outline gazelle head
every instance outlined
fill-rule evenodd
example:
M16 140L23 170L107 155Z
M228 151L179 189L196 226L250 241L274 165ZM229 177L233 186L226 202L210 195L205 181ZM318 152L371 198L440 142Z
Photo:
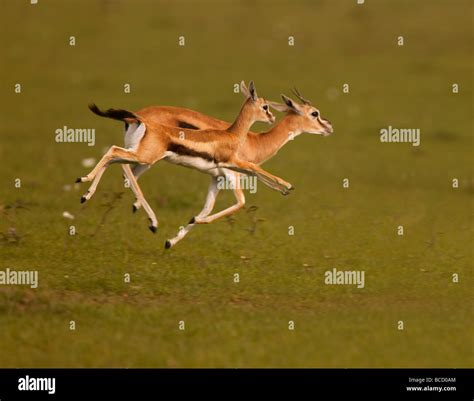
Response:
M265 122L271 124L275 122L275 116L271 113L269 103L268 101L262 98L258 97L255 87L254 82L250 81L248 89L244 81L241 81L240 88L242 93L247 100L245 105L249 105L251 110L253 111L253 115L254 121L258 121Z
M330 121L322 117L320 111L316 108L307 100L301 96L295 88L294 93L302 103L298 104L293 100L283 94L281 95L284 102L284 104L273 102L269 102L270 106L279 111L288 112L295 115L295 119L298 123L298 127L301 132L306 132L312 134L322 134L323 136L327 136L333 133L333 128Z

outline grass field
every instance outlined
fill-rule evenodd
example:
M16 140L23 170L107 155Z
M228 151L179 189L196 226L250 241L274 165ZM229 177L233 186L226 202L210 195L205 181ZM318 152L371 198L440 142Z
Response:
M474 186L472 165L473 29L471 0L370 1L358 6L355 1L201 1L57 1L39 0L38 4L11 0L1 2L2 63L0 89L3 126L0 149L0 269L39 270L39 288L0 285L0 367L473 367L472 284L472 219ZM229 121L236 116L243 99L232 91L234 83L254 79L260 96L275 100L296 85L334 125L335 133L327 138L302 134L265 165L267 170L291 182L297 188L287 198L261 185L256 194L247 194L246 209L226 220L195 228L183 241L167 252L163 243L202 208L210 178L199 172L160 162L140 179L141 187L161 222L157 235L149 233L145 212L130 213L134 197L123 185L121 168L114 165L107 171L94 198L83 206L78 202L88 185L73 186L74 179L90 171L80 163L85 158L100 158L107 146L123 143L121 124L90 114L87 103L136 110L152 104L186 106ZM379 130L387 126L421 129L421 146L379 142ZM96 129L96 145L55 143L55 130L64 126ZM365 271L365 287L324 285L324 272L332 269ZM234 201L231 193L220 195L217 211ZM75 221L63 218L64 210L76 215ZM351 85L349 94L341 91L344 83ZM123 93L125 83L131 84L131 93ZM350 179L350 188L343 188L343 178ZM459 188L452 188L453 177L459 179ZM185 46L178 46L179 36L185 36ZM404 226L404 236L396 234L399 225ZM288 36L295 38L295 46L288 46ZM288 321L295 322L295 331L288 330ZM256 124L254 130L266 130L266 125ZM240 273L240 283L234 283L234 273ZM404 37L404 46L397 45L398 36ZM178 329L179 321L185 321L185 331ZM453 93L452 84L459 84L459 93ZM288 226L294 226L295 235L288 235ZM71 223L77 235L68 235ZM21 94L13 91L20 82Z

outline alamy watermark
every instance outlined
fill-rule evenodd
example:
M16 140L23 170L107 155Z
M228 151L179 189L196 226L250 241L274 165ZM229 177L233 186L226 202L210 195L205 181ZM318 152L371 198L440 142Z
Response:
M69 128L66 126L55 130L55 141L59 143L86 143L90 146L95 146L95 129L85 128Z
M412 146L420 146L420 129L406 128L393 128L392 126L388 126L388 128L382 128L380 131L380 142L399 143L412 143Z
M335 268L331 269L333 270L329 270L324 273L326 285L356 285L359 289L365 287L365 271L355 270L350 271L346 270L338 270Z
M37 378L27 375L18 379L18 391L45 391L49 394L55 394L55 378Z
M229 190L240 189L249 190L250 193L254 194L257 190L257 177L253 176L244 175L240 175L239 180L229 179L225 176L219 176L217 179L217 188L221 190L224 189Z
M18 271L8 268L4 270L0 270L0 285L28 285L32 288L38 288L38 271L34 270L30 271Z

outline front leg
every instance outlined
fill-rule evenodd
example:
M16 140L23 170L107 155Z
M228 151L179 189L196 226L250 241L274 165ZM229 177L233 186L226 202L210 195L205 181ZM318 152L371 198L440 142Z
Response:
M215 204L216 199L219 192L217 177L212 177L211 182L208 189L208 193L206 199L205 204L203 208L199 214L191 219L187 226L180 229L178 233L174 238L167 240L165 244L165 248L168 249L175 245L179 241L187 235L195 225L196 221L208 215L212 210Z
M288 195L290 190L293 190L294 188L291 184L280 178L269 173L256 164L238 159L234 159L227 163L219 163L219 167L223 167L239 172L249 175L255 176L266 185L275 190L279 191L284 195Z
M243 190L237 188L233 190L237 202L233 205L217 213L211 215L200 217L195 218L195 224L208 224L213 222L223 217L233 214L242 208L245 204L245 198Z

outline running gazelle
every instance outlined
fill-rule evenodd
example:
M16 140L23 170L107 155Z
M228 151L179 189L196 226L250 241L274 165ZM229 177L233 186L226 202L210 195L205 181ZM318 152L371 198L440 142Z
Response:
M268 102L270 106L279 111L286 112L285 117L280 122L265 133L257 134L249 132L246 140L238 152L239 158L257 164L262 164L273 156L290 140L303 133L330 135L333 131L331 123L322 117L319 111L295 89L294 93L301 102L300 104L282 94L283 103ZM165 247L170 248L183 238L197 224L203 224L210 223L222 217L233 214L245 205L245 198L243 190L238 186L240 175L236 172L225 169L220 172L208 172L212 177L204 207L201 212L192 219L185 227L181 229L175 237L166 241ZM153 106L139 110L137 114L146 117L148 121L179 127L185 127L197 129L224 129L229 126L229 123L186 108ZM235 204L217 213L210 215L220 189L218 185L218 177L224 175L233 185L233 190L236 200ZM136 166L132 170L137 179L148 167ZM132 208L135 212L141 205L138 199Z
M95 192L102 175L107 167L113 163L122 163L124 172L137 199L144 208L150 220L150 228L152 232L156 232L158 222L153 211L145 199L130 168L130 164L136 165L136 171L152 165L162 159L172 163L194 168L212 174L222 174L222 169L225 168L257 176L260 180L273 189L277 190L286 195L292 189L292 185L278 177L271 175L256 164L240 158L237 154L247 138L247 133L254 122L259 121L273 123L275 119L266 100L258 97L253 81L250 82L248 90L242 80L241 89L246 98L238 116L232 125L222 129L212 128L198 131L184 128L167 126L151 121L145 116L125 110L110 109L102 112L96 105L89 105L90 109L96 114L125 122L125 147L112 146L87 176L77 178L77 182L93 181L87 193L81 199L81 203L89 200Z

